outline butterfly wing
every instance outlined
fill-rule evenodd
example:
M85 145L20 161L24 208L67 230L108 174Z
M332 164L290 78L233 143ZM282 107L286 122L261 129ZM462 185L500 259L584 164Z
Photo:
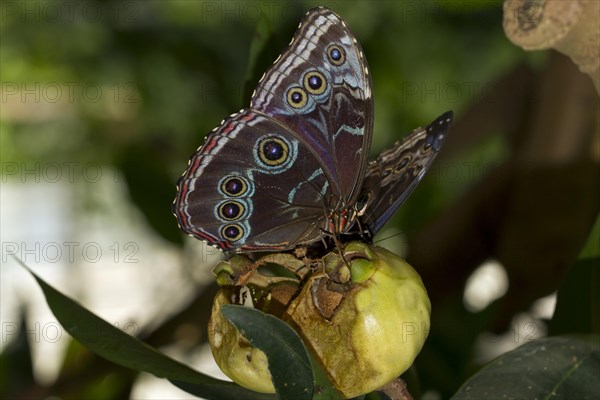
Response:
M364 55L360 46L344 21L332 11L325 8L317 8L308 12L295 34L289 46L263 76L252 97L251 107L272 117L285 125L309 148L321 162L324 172L332 186L330 190L336 201L341 199L346 205L354 203L361 188L370 147L373 121L373 105L371 95L371 80Z
M208 135L204 144L191 158L187 169L178 182L178 192L173 205L173 211L183 231L225 251L285 250L300 244L312 242L318 238L324 217L323 197L330 186L316 157L289 129L273 118L247 108L225 119L222 124Z
M362 50L343 20L329 9L318 8L308 12L288 47L261 79L252 97L251 108L227 118L221 125L208 135L205 144L192 156L188 168L178 183L178 191L173 210L183 231L227 251L284 250L316 241L321 237L321 229L327 225L326 214L334 208L351 206L358 196L365 172L372 131L372 107L370 78Z
M365 213L361 216L361 223L369 229L372 235L376 234L404 202L423 178L439 152L454 114L450 111L440 116L425 128L417 128L402 141L397 143L391 148L384 151L372 162L368 166L361 197L366 203Z

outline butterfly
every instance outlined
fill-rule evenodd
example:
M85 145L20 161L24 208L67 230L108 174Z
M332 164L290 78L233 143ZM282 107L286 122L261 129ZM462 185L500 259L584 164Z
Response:
M421 180L439 151L452 118L452 112L445 113L425 128L419 128L368 163L373 127L373 106L371 77L363 51L345 22L331 10L320 7L309 11L301 22L288 47L261 78L252 96L250 106L224 119L221 124L208 134L203 145L193 154L177 185L178 190L172 209L182 231L228 253L287 250L317 242L328 236L336 238L358 232L370 239L385 224Z

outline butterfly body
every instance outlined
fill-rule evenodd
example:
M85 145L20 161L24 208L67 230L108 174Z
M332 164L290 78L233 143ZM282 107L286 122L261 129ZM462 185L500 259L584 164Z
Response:
M397 177L388 178L395 165L395 156L410 159L410 151L404 147L384 154L367 166L373 128L373 107L370 75L362 49L342 19L326 7L308 11L288 47L262 77L252 97L250 107L231 115L208 135L205 142L190 159L187 169L178 182L178 192L172 208L183 231L227 252L282 251L319 241L325 235L339 236L354 229L361 221L376 224L378 229L384 221L369 210L370 205L379 213L385 213L383 196L396 197L394 188L378 185L378 181L388 181L390 186L399 186ZM407 175L406 181L417 183L423 176L409 168L411 179ZM430 145L430 157L438 152Z

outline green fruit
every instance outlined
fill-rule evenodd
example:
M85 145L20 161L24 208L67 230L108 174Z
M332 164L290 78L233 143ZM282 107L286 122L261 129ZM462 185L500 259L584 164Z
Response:
M417 272L397 255L383 248L353 242L344 247L344 260L336 252L325 256L315 272L301 282L287 277L280 280L266 279L257 272L245 284L251 288L253 304L260 304L263 311L274 313L287 322L300 334L307 346L324 367L335 387L346 397L354 397L375 390L389 382L408 369L422 348L429 330L430 304L426 291ZM241 385L260 392L274 392L265 354L252 347L220 313L220 306L231 302L234 286L223 287L215 300L209 337L214 356L224 373Z
M269 393L275 393L268 367L268 362L265 353L258 349L251 346L241 334L220 312L222 304L231 304L225 290L220 290L216 296L213 305L211 319L209 323L209 340L212 352L216 362L224 373L235 382L242 386L258 392Z

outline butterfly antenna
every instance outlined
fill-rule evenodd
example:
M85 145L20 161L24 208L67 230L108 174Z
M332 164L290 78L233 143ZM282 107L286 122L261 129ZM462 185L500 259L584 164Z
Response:
M374 244L380 243L386 240L388 240L397 236L403 235L406 233L402 232L398 232L396 233L391 235L384 238L378 239L377 241L373 241L373 245Z
M347 266L350 271L351 267L348 261L344 256L343 252L342 251L342 245L340 241L338 240L337 235L333 235L333 239L338 253L346 266Z
M343 246L336 235L322 228L321 227L321 232L322 234L321 239L326 249L328 246L324 239L326 237L331 237L334 242L335 248L341 258L346 266L350 269L350 265L348 261L346 260L342 251Z

